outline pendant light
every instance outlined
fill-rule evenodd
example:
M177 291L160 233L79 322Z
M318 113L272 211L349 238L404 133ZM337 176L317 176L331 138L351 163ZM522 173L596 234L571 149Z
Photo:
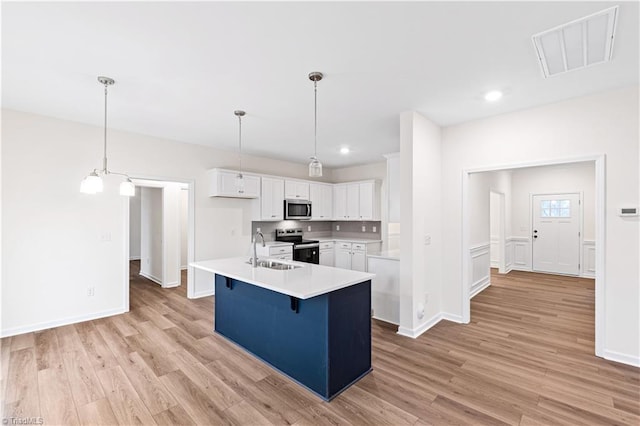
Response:
M103 159L102 170L95 169L86 176L82 181L80 187L80 193L93 194L103 191L103 183L101 175L105 176L111 174L118 175L126 177L126 180L120 184L120 195L127 196L135 196L135 186L128 175L124 173L113 172L108 170L107 153L107 102L108 86L112 85L116 82L112 78L100 76L96 79L104 86L104 132Z
M236 177L236 186L239 190L244 188L244 180L242 172L242 118L247 112L240 110L235 110L234 113L238 118L239 128L239 140L238 144L239 166L239 172Z
M320 72L311 72L308 76L310 80L314 82L314 155L310 157L311 161L309 164L309 177L322 177L322 165L317 158L317 82L323 78L323 74Z

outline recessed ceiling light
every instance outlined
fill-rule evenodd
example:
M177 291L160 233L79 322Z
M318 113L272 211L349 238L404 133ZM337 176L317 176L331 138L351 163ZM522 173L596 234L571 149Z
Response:
M493 102L499 100L502 96L503 95L502 92L495 90L493 91L487 92L484 97L486 101L491 102Z
M340 153L344 155L348 154L350 151L351 150L347 147L343 147L340 149Z

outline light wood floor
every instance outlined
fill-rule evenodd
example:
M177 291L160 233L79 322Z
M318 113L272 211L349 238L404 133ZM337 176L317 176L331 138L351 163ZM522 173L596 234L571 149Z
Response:
M42 417L47 424L312 424L511 424L515 425L566 424L640 424L640 370L594 357L594 292L592 280L513 272L506 276L492 275L493 285L472 300L472 324L461 325L443 321L416 340L397 336L389 325L373 321L373 372L328 404L211 332L213 299L186 300L184 287L166 290L136 275L136 265L132 265L131 312L118 316L2 339L1 353L5 416Z

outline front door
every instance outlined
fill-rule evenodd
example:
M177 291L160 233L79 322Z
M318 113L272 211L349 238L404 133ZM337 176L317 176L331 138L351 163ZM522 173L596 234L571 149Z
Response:
M533 271L551 273L571 275L579 275L580 231L580 195L576 193L568 194L540 195L533 195L532 212L533 223L532 241Z

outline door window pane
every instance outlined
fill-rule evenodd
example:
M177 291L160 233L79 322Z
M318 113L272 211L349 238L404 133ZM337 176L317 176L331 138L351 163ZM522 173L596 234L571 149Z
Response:
M540 203L540 216L547 218L554 218L560 217L564 218L571 217L571 204L570 200L542 200Z

